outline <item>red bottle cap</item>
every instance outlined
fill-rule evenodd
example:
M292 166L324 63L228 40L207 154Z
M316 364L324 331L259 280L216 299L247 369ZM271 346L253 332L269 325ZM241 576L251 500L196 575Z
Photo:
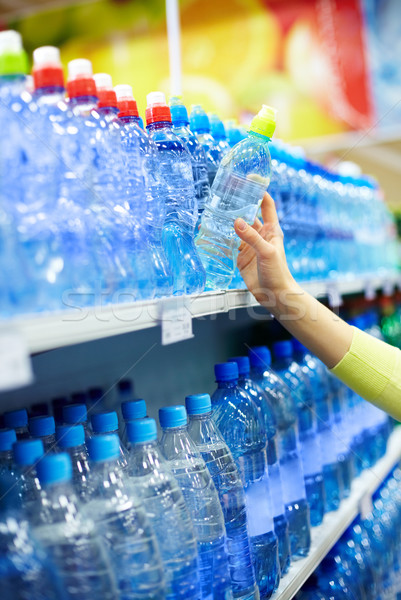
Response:
M120 117L131 116L138 117L139 114L136 101L133 96L132 87L129 85L118 85L113 88L116 94L119 112L118 116Z
M147 125L156 122L171 122L171 117L170 108L166 105L165 95L161 92L152 92L147 95L146 121Z
M34 50L33 55L33 71L32 71L34 86L35 90L46 87L53 87L55 86L64 88L64 78L61 61L60 60L60 53L58 48L51 46L43 46Z
M97 97L96 85L92 73L92 66L90 61L85 59L76 59L69 62L68 67L69 75L67 85L67 91L69 98L74 98L82 96L90 96Z

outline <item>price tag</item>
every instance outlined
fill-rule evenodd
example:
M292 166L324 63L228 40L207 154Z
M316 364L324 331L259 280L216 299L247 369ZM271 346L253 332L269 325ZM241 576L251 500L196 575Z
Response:
M0 391L5 391L14 389L28 385L33 382L33 374L30 356L24 338L18 332L10 330L0 331Z
M185 304L183 298L174 298L164 301L162 308L161 322L162 332L162 345L166 345L192 338L193 337L192 324L192 316L189 309Z
M369 301L375 300L376 296L376 291L372 281L368 280L366 280L365 287L365 299Z
M327 286L327 295L330 307L335 308L340 307L342 304L342 297L339 290L338 285L336 282L330 282Z
M362 519L365 519L371 512L373 508L372 496L368 493L365 493L360 500L359 505L359 511Z

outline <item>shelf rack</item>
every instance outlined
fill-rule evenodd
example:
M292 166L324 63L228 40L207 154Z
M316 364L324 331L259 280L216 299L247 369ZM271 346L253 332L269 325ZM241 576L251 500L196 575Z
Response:
M173 319L182 310L193 319L243 308L250 308L258 305L248 290L228 290L230 291L206 292L199 295L177 297L155 300L107 305L94 308L81 308L37 315L30 315L0 322L0 333L5 330L18 332L27 346L28 352L32 354L130 332L141 330L160 325L164 319ZM302 287L316 297L327 297L333 300L332 304L337 306L342 296L358 293L364 293L366 297L371 297L379 288L389 295L396 287L401 288L401 275L395 273L393 276L350 279L346 281L327 281L305 282Z
M288 572L283 578L278 589L272 597L272 600L290 600L302 586L343 533L361 511L363 512L369 506L373 494L401 458L401 427L397 427L393 432L390 437L386 454L375 466L365 471L353 482L350 496L342 501L338 510L325 515L323 522L320 526L312 529L312 543L309 555L303 559L292 564Z

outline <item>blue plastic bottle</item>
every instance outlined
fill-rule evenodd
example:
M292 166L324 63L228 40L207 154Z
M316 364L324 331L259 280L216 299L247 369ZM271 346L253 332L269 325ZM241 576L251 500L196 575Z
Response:
M108 600L116 600L120 597L116 589L114 576L106 549L96 531L92 516L84 515L81 509L71 483L72 470L69 456L63 453L44 456L37 464L37 473L42 491L37 502L33 504L29 514L29 519L33 527L33 533L49 555L56 567L63 587L66 591L68 600L93 600L94 596Z
M119 464L122 469L126 468L127 462L126 452L123 447L118 434L119 430L118 417L116 411L104 411L91 415L91 422L92 430L94 435L103 434L116 434L119 440L120 452Z
M180 488L160 450L157 443L157 430L155 420L139 418L129 421L127 427L127 433L130 446L129 457L129 475L136 493L143 503L148 519L156 535L164 567L166 582L166 600L198 600L200 596L200 585L198 571L198 555L196 538L190 515Z
M129 600L138 600L145 597L151 600L165 600L165 586L162 564L154 532L146 516L144 507L136 495L125 472L119 467L120 455L119 438L115 434L92 436L87 442L90 461L90 469L85 500L85 513L94 520L99 534L108 550L120 593L120 597Z
M305 484L298 437L296 408L292 392L285 382L270 368L271 362L271 354L266 346L252 347L249 353L251 368L251 377L264 391L270 400L270 404L274 412L277 426L277 433L278 451L286 516L288 520L292 559L297 560L307 555L309 551L311 541L309 508L306 498Z
M189 128L189 120L187 110L185 106L179 98L172 97L170 101L170 109L173 126L173 132L178 135L189 151L191 155L192 169L196 195L198 203L198 217L200 218L203 212L205 203L210 195L210 186L208 172L208 163L204 148L201 144L197 137Z
M205 462L218 492L225 521L227 537L227 548L232 590L234 599L249 600L257 600L259 595L254 572L247 526L245 498L241 479L233 458L224 440L212 419L212 408L209 394L199 394L186 397L186 407L189 419L188 432Z
M206 276L194 242L194 231L198 216L198 207L195 192L190 153L179 138L172 130L171 115L170 110L166 103L164 94L160 92L151 92L147 97L148 106L146 110L147 129L150 137L155 143L158 149L158 156L161 172L168 187L168 197L166 201L166 208L167 212L162 235L164 249L174 276L174 286L173 291L174 295L200 293L204 290Z
M274 529L273 514L268 473L266 449L267 443L264 426L257 407L251 398L238 384L238 368L236 363L222 363L215 366L215 374L218 387L212 396L213 418L235 459L244 486L247 512L248 530L251 541L256 576L260 592L262 598L269 598L277 587L280 579L280 568L278 550L278 542Z
M322 461L319 440L316 428L316 414L311 390L300 367L294 362L292 357L293 349L290 341L275 342L273 347L275 359L272 367L284 380L293 392L297 410L299 439L300 443L306 493L310 511L310 521L312 526L320 525L324 515L325 499Z
M268 397L266 395L261 387L250 378L250 362L248 356L241 356L228 359L231 362L236 362L238 367L239 376L238 385L248 393L256 405L264 425L265 433L267 441L267 455L268 471L271 493L275 532L278 539L279 549L280 568L282 577L288 571L291 560L291 556L290 541L288 523L285 513L280 467L277 450L276 431L276 423L274 413Z
M11 473L13 465L13 457L12 450L13 444L17 441L16 432L12 429L0 429L0 476L7 473Z
M196 136L199 142L204 149L206 154L208 175L210 186L212 186L221 161L223 156L223 153L219 146L218 142L214 139L210 132L210 124L209 119L206 113L200 105L194 105L191 110L190 117L190 129Z
M155 297L170 296L173 289L173 274L164 251L162 240L162 233L166 215L166 200L168 196L168 188L160 170L157 147L153 141L143 129L143 122L141 126L136 102L133 96L132 87L128 85L119 85L114 88L116 94L119 111L118 116L124 127L123 145L130 148L131 140L137 140L139 145L145 193L145 211L148 241L148 251L152 259L156 288Z
M6 428L14 429L18 440L26 439L29 438L28 421L28 414L25 408L6 412L3 416L4 424Z
M243 128L239 126L239 125L235 119L229 119L225 121L225 127L227 135L228 141L230 147L234 147L238 143L244 139L245 139L247 134Z
M252 122L248 136L223 157L212 187L210 198L206 204L202 218L201 227L196 239L197 247L207 274L207 287L214 289L227 289L235 272L239 243L239 239L234 230L233 225L236 218L240 217L252 225L254 221L270 179L271 162L268 144L275 128L275 117L273 109L264 106Z
M17 491L22 508L29 513L33 504L38 501L41 489L38 477L37 478L36 467L37 461L41 459L44 454L43 442L39 439L17 441L13 446L13 458L15 466L15 473L18 482Z
M216 597L225 600L231 599L232 595L226 548L226 534L223 513L220 504L218 494L206 465L198 450L188 434L186 410L184 406L169 406L159 410L159 418L162 429L162 436L160 442L160 448L177 480L182 492L192 519L198 544L199 568L202 600L211 600Z
M55 432L55 422L53 416L40 416L29 419L29 431L32 437L41 439L43 443L45 452L46 453L51 450L54 450L56 445Z
M72 482L75 488L75 491L80 498L84 497L87 491L88 481L88 475L90 468L88 454L85 444L85 430L81 423L73 425L58 426L56 429L56 439L58 447L64 452L69 454L72 466Z
M225 128L223 123L219 117L215 114L208 115L211 129L211 134L214 139L217 143L223 157L230 149L230 145L227 140L227 136Z

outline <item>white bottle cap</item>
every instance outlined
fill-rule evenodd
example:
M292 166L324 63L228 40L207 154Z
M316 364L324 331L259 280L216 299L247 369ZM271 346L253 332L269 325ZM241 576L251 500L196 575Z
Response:
M34 67L38 68L48 66L50 65L55 66L61 66L60 53L59 48L52 46L43 46L38 48L33 51L33 57Z
M95 82L97 90L112 90L113 88L112 82L112 78L109 74L105 73L97 73L93 75Z
M85 59L79 58L81 59L74 59L68 63L68 78L70 81L83 78L91 78L93 73L91 61Z
M20 33L14 30L0 31L0 50L2 53L7 52L12 53L16 53L20 52L23 48L22 42L22 38Z
M115 94L116 92L117 101L124 100L122 99L134 100L132 86L126 84L122 84L120 85L116 85L114 88Z
M166 100L165 95L163 92L157 91L153 91L155 92L150 92L147 96L147 107L151 107L159 105L165 106L166 104Z

